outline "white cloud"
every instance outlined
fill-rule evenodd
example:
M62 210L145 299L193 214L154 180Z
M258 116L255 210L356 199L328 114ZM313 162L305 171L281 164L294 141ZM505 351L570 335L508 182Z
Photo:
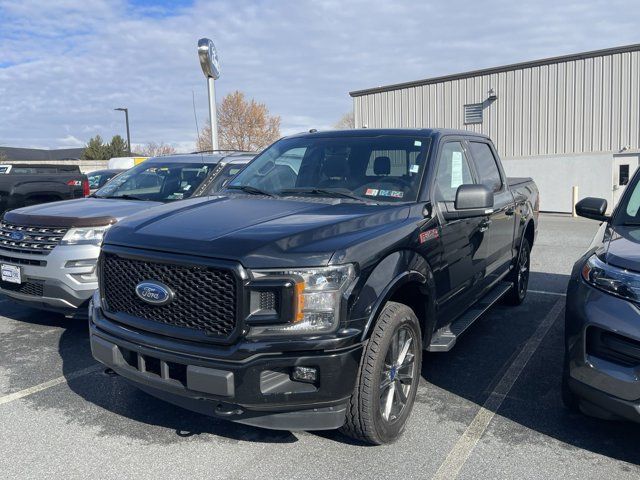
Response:
M0 0L0 143L7 145L37 145L48 147L67 145L74 139L83 142L98 133L107 138L115 134L125 135L123 114L112 109L123 105L129 108L133 143L164 142L185 147L196 139L191 93L195 91L200 127L207 119L205 82L196 57L196 40L204 35L213 38L221 54L222 76L217 85L219 97L237 88L267 104L271 111L282 116L283 134L330 126L352 107L347 91L525 60L626 44L635 42L640 13L633 0L573 2L540 1L535 4L497 0L470 3L453 0L445 2L330 0L265 2L261 0L209 0L178 8L132 7L124 0L96 0L41 2L26 0Z
M85 143L85 142L72 135L68 135L61 138L56 139L56 145L61 148L71 148L82 147Z

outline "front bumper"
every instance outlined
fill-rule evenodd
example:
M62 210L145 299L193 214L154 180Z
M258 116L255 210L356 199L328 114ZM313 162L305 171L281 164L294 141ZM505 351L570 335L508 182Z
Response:
M635 363L634 359L636 345L640 345L640 309L632 303L601 291L587 284L581 277L577 267L573 274L568 287L565 320L565 336L566 358L569 373L568 386L580 400L584 410L592 410L595 405L596 415L610 414L640 423L640 360ZM601 338L609 339L610 346L602 348Z
M92 353L96 359L153 396L197 412L260 427L288 430L321 430L339 428L344 422L347 404L354 388L362 350L362 343L331 350L327 349L317 350L317 342L299 346L299 351L255 351L240 359L234 356L233 360L202 355L196 346L189 352L185 342L174 341L176 348L170 347L171 339L164 338L161 343L155 335L137 331L137 341L132 343L129 328L117 325L102 315L101 309L91 307L90 312L90 332ZM292 369L297 366L316 368L319 377L315 383L306 383L293 380L291 376ZM226 348L249 353L253 349L237 344ZM123 335L113 334L122 328ZM110 324L108 331L100 326Z
M66 246L58 245L47 255L24 254L0 249L0 263L19 266L21 270L22 284L18 285L0 281L0 293L29 306L63 313L69 315L86 316L86 308L93 293L98 287L95 271L100 248L93 245L70 245ZM72 262L82 261L82 266L67 266Z

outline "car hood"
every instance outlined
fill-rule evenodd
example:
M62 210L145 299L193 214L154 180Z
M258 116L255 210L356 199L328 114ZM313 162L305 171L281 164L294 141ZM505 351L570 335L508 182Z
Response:
M605 262L616 267L632 270L640 272L640 226L609 226L603 237L603 250L600 255Z
M104 243L109 244L238 261L248 268L270 268L296 266L319 266L328 264L336 251L345 252L351 245L376 239L386 231L392 231L399 223L407 221L410 208L405 205L374 205L334 199L274 199L263 197L230 197L219 196L186 200L174 205L167 205L128 218L110 229ZM343 253L337 261L342 262L350 261Z
M4 214L5 221L21 225L63 227L63 228L100 226L112 224L130 215L163 204L158 202L92 198L79 199L41 204L15 209Z

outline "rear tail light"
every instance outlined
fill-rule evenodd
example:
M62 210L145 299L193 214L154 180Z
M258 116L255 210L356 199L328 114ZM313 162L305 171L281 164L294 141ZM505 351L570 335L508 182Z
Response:
M87 178L82 180L70 180L66 183L68 186L75 187L82 187L82 195L85 197L89 195L90 195L90 186Z

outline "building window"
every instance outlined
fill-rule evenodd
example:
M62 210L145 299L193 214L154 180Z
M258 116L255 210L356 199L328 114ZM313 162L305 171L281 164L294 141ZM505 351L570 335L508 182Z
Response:
M473 124L482 123L483 119L483 104L479 103L480 104L469 104L464 106L464 124Z

